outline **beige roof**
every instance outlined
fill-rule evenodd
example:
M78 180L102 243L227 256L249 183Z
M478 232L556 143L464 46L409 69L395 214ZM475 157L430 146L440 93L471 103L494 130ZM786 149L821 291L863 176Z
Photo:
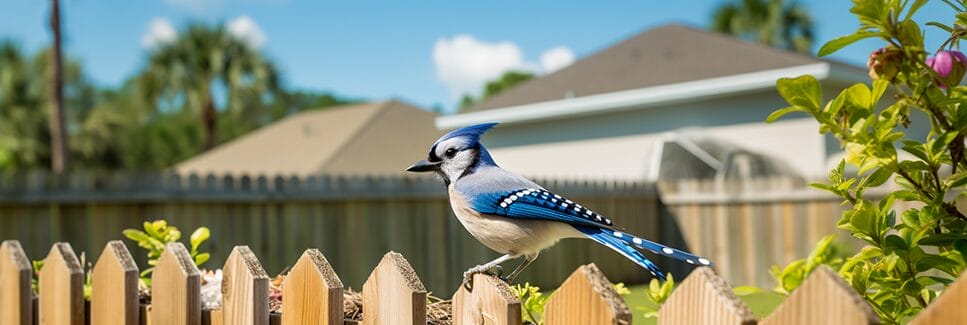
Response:
M830 62L835 68L858 70L853 66L808 56L745 41L722 34L673 24L662 26L645 31L582 59L569 66L550 74L523 83L468 108L468 112L536 103L541 102L692 81L825 62Z
M322 110L304 112L273 123L183 162L173 167L177 172L190 173L293 175L328 174L359 175L387 175L402 174L411 163L425 156L429 146L442 134L433 125L434 114L398 101L388 101L347 106Z

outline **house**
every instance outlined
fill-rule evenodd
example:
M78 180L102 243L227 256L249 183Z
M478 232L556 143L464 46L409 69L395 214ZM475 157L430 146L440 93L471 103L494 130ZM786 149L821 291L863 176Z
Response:
M454 115L436 118L437 127L444 130L485 122L502 122L484 139L499 165L529 176L639 180L674 178L739 177L758 175L792 174L810 178L825 176L829 165L840 160L841 150L836 138L818 133L818 123L804 114L792 114L772 124L765 124L766 117L776 109L788 106L775 89L776 79L810 74L821 80L825 97L830 98L853 83L870 81L864 68L790 52L740 40L726 35L679 25L665 25L641 33L586 57L565 68L519 85ZM914 134L925 134L926 130L910 130Z
M426 154L429 145L443 134L433 127L435 114L399 101L385 101L303 112L268 125L174 166L174 170L180 173L248 175L271 175L304 176L315 174L346 175L401 175L416 157Z

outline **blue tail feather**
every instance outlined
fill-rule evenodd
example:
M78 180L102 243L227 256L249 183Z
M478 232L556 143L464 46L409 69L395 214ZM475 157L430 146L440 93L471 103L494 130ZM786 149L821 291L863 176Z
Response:
M636 237L630 234L619 231L608 232L613 236L628 244L647 250L657 255L664 256L691 264L705 266L710 266L713 264L708 259L694 255L690 253L642 238Z
M648 270L656 277L663 281L665 280L665 275L655 264L626 242L614 236L611 230L607 229L592 227L575 226L575 228L591 239L614 250Z

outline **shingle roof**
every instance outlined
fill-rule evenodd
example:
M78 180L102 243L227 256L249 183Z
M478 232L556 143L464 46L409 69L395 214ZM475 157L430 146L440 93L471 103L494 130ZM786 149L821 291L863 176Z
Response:
M370 175L384 175L401 174L408 165L425 155L428 146L442 134L433 125L434 114L398 101L388 101L355 105L301 113L266 126L176 165L172 168L180 173L257 174L309 175L314 174Z
M760 71L790 67L829 61L745 41L723 34L673 24L662 26L645 31L582 59L569 66L550 74L528 81L469 108L469 112L614 92ZM839 68L858 69L841 63L830 62Z

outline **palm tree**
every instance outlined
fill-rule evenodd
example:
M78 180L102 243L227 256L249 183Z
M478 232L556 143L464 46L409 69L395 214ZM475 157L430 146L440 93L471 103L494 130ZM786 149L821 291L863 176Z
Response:
M206 151L216 145L218 112L215 99L216 89L224 89L228 111L236 112L236 116L247 116L243 113L237 113L252 107L261 107L261 105L251 105L252 101L264 101L262 96L278 90L277 72L273 65L244 41L233 36L221 26L211 27L195 23L185 30L172 42L158 46L151 52L145 74L146 84L149 89L145 91L158 99L157 103L162 107L181 106L197 111L203 131L203 147Z
M51 4L50 27L52 31L53 41L50 57L50 64L52 71L49 89L51 101L50 112L48 121L49 123L51 146L51 168L54 173L61 173L66 169L69 163L68 146L65 122L63 90L63 67L61 55L61 32L59 2L58 0L51 0Z
M814 33L812 20L807 10L803 7L796 3L786 5L783 0L736 0L739 2L725 4L717 9L713 15L712 29L721 32L775 47L808 54L812 48Z

